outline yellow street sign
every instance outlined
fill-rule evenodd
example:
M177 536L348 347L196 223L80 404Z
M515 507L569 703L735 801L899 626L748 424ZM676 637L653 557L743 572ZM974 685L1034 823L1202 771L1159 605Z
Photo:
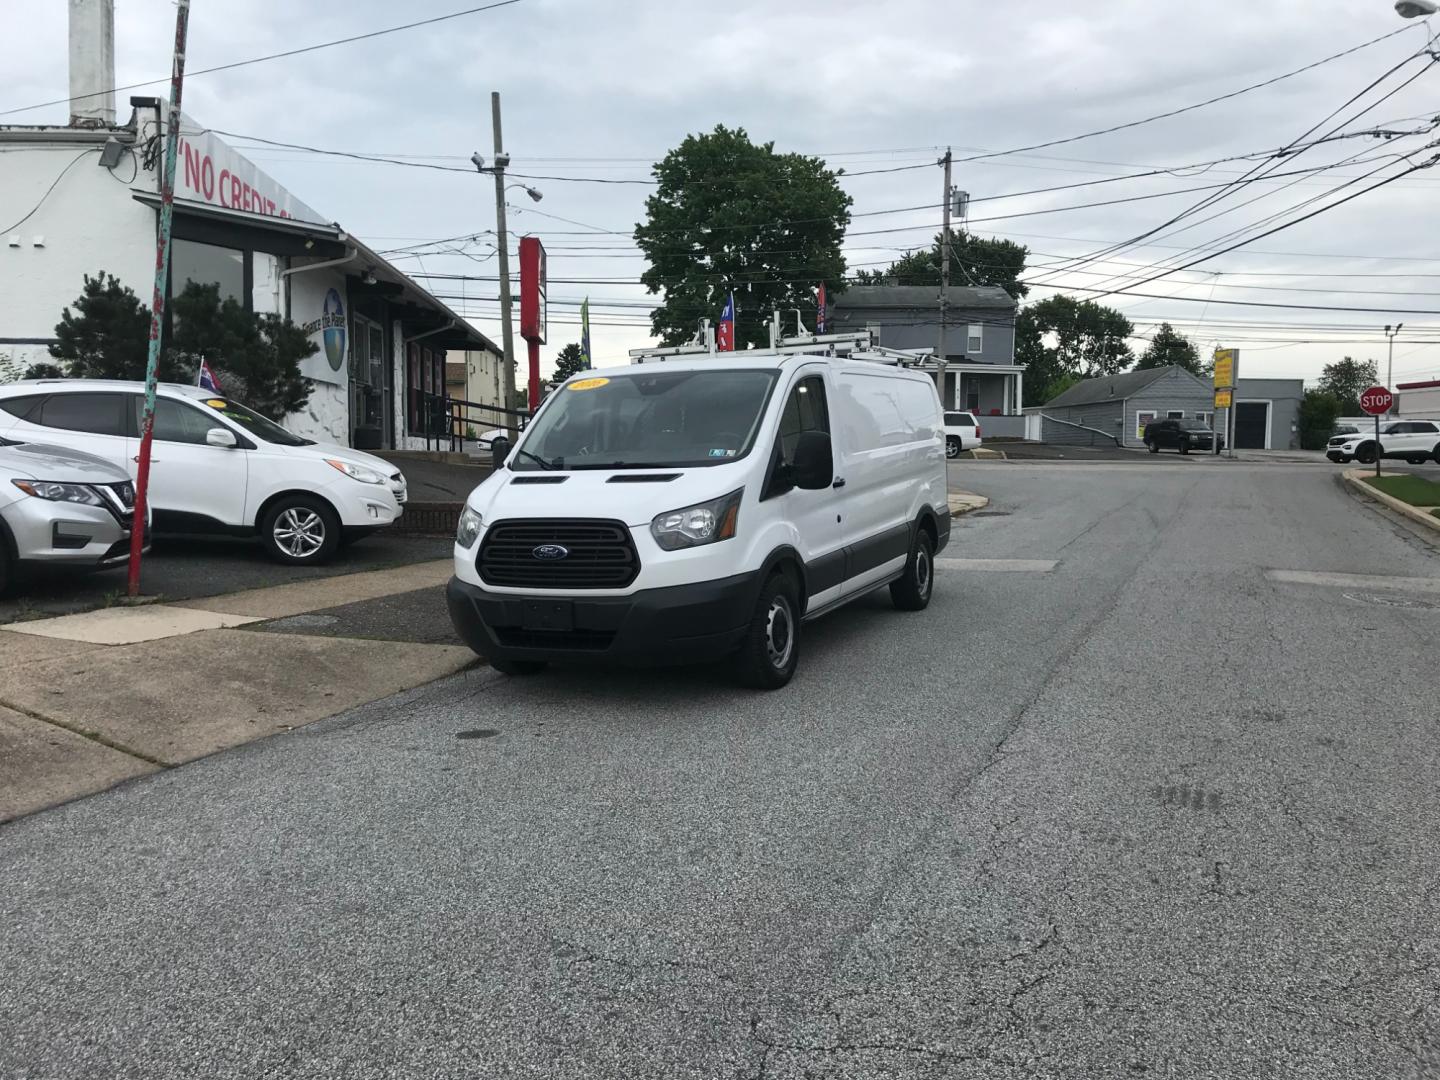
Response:
M1214 386L1217 390L1234 387L1234 350L1228 349L1217 349L1214 354Z
M1216 390L1214 397L1214 407L1217 409L1229 409L1232 404L1232 391L1228 389L1224 390Z

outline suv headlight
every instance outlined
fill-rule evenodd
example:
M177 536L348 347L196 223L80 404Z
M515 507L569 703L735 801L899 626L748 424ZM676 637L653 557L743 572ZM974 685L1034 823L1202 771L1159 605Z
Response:
M54 482L21 480L13 480L12 484L27 494L51 501L61 501L94 506L105 506L100 496L87 485Z
M378 471L368 467L339 459L326 459L327 464L359 482L369 484L380 484L385 482L386 477Z
M466 505L459 519L456 536L456 542L460 547L468 549L475 541L483 522L482 515Z
M651 532L658 545L664 550L677 550L726 540L736 535L740 502L743 492L743 488L716 499L658 515L652 520Z

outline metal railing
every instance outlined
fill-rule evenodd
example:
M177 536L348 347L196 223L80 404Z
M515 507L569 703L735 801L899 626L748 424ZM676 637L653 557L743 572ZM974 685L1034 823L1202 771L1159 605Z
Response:
M1103 430L1064 420L1059 419L1043 412L1039 414L1043 422L1050 422L1090 433L1091 437L1089 445L1095 446L1095 436L1110 440L1116 447L1120 447L1120 438ZM1041 436L1043 441L1044 432L1042 428Z
M433 423L427 423L426 440L429 449L433 431L436 444L435 448L468 453L469 446L478 444L481 451L493 450L491 432L502 432L492 440L497 443L502 437L512 442L517 434L528 424L531 414L528 410L515 410L456 398L447 397L437 400L441 405Z

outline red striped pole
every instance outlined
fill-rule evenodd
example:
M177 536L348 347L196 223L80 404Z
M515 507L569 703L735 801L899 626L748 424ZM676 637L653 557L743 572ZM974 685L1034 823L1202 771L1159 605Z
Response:
M144 544L148 487L161 334L168 284L173 215L173 202L190 0L177 0L177 16L165 153L161 182L161 205L156 247L156 265L145 383L145 397L136 483L128 577L128 595L133 598L139 594L142 552Z

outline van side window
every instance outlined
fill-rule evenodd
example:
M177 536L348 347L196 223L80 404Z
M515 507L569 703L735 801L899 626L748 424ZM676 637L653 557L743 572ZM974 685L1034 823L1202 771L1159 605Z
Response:
M823 379L818 376L810 376L801 380L792 391L780 421L780 451L781 461L788 464L793 461L794 450L802 433L809 431L830 432L829 414Z

